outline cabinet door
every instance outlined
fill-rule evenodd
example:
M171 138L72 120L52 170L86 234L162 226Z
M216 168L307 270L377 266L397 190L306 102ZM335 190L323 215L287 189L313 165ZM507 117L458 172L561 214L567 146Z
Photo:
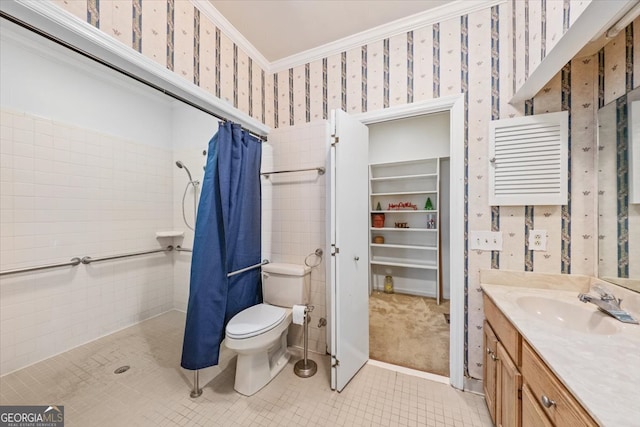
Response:
M525 383L522 388L522 427L554 427L547 417L529 388Z
M494 424L496 423L496 379L497 371L496 354L498 341L488 322L485 319L483 329L484 340L483 338L484 346L483 379L483 386L486 402L491 419Z
M496 411L497 421L495 425L505 427L520 427L521 423L521 401L519 395L522 381L520 372L517 367L511 360L508 354L500 342L497 342L497 376Z

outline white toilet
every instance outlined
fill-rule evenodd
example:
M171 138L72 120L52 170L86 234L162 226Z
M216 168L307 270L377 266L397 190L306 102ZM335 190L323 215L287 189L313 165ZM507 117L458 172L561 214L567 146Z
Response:
M225 344L228 348L238 353L234 389L243 395L250 396L262 388L282 370L290 358L290 354L287 349L287 332L292 320L292 306L298 304L308 304L311 269L302 265L278 263L270 263L262 266L262 286L264 303L250 307L235 315L227 324Z

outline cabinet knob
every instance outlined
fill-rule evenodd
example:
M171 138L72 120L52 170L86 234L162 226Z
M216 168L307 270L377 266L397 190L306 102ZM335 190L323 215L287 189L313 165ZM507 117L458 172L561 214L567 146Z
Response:
M556 405L556 402L553 400L544 395L542 395L541 398L541 402L544 407L549 408Z
M490 356L493 361L495 361L499 360L497 356L496 358L496 355L492 353Z
M489 347L488 348L487 346L486 351L487 354L491 354L491 351Z
M354 259L355 261L359 261L359 256L355 256Z

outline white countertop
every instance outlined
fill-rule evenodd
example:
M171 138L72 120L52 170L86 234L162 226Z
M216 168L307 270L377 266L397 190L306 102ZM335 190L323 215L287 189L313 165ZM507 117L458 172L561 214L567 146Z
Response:
M578 292L552 289L540 289L482 284L485 293L508 318L549 367L597 422L603 426L619 427L628 426L640 426L640 325L626 324L609 317L602 313L598 313L595 305L582 303L577 299ZM610 335L581 332L552 325L523 310L517 303L517 299L523 296L542 296L592 310L598 315L607 316L601 322L612 322L618 332ZM638 321L637 313L632 313Z

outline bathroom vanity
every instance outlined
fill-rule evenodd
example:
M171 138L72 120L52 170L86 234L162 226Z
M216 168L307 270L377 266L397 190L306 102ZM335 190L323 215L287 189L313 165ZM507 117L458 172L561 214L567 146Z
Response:
M484 391L489 411L495 424L499 426L597 426L597 424L575 398L562 384L512 324L485 294L484 299L484 307L486 319L484 323Z
M581 303L576 296L581 290L539 289L489 284L483 284L485 321L484 326L484 393L491 417L497 426L632 426L640 417L640 409L637 404L640 394L635 387L640 381L640 326L622 323L598 311L594 305Z

